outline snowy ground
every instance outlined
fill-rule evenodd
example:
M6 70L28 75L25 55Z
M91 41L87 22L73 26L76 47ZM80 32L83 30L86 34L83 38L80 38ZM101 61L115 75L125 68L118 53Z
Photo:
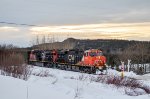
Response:
M150 95L144 94L146 95L133 96L129 96L125 94L124 89L120 88L121 89L118 89L112 85L108 85L96 82L92 82L90 79L91 77L95 77L96 75L85 74L76 72L66 71L54 69L47 68L33 67L32 75L30 77L27 81L11 77L5 76L0 75L0 99L121 99L150 99ZM125 73L125 76L128 76L140 79L141 80L145 80L145 84L146 83L150 85L150 78L146 78L150 76L150 74L148 74L144 76L138 76L133 73ZM108 73L110 75L120 75L120 73L113 70L109 70ZM42 76L47 76L45 77L40 77ZM141 77L146 77L144 79Z

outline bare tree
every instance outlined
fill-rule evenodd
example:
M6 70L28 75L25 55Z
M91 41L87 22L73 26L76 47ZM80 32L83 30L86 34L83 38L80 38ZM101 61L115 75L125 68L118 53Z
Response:
M42 44L45 44L46 43L46 39L44 34L41 41Z
M122 54L119 55L120 60L123 61L127 64L127 60L130 59L132 62L137 63L143 63L147 61L150 56L149 57L149 53L148 55L150 49L148 48L150 47L143 43L137 43L134 45L130 46L123 51Z
M36 45L40 44L39 36L37 34L36 39Z

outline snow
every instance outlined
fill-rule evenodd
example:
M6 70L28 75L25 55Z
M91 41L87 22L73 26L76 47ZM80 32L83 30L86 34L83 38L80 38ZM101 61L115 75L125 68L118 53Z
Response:
M111 75L119 75L117 76L121 75L121 72L115 70L109 69L108 70L108 74ZM133 77L133 78L137 77L137 75L131 71L132 72L123 72L124 74L124 76L129 77Z
M143 95L135 96L130 96L126 94L125 95L125 90L122 88L118 89L112 85L103 84L98 82L94 82L89 79L92 77L96 77L97 75L86 74L77 72L59 70L57 69L46 68L38 67L33 67L32 70L32 74L28 80L26 81L19 79L7 76L4 76L0 75L0 99L121 99L150 99L150 96L144 93L144 91L140 89L135 89L135 90L143 93ZM108 70L108 75L120 75L120 72L118 72L114 70ZM140 77L138 76L132 72L129 73L125 72L125 76L132 77ZM134 92L134 90L128 90L129 94L130 93ZM149 82L150 80L146 79L146 82ZM146 76L150 76L150 74L146 74L148 75L143 75ZM150 86L150 83L145 83L149 84Z

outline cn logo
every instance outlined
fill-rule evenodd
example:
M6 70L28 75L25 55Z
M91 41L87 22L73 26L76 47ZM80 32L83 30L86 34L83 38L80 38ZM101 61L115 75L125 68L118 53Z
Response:
M74 61L75 57L74 59L74 55L68 55L68 60L70 61Z

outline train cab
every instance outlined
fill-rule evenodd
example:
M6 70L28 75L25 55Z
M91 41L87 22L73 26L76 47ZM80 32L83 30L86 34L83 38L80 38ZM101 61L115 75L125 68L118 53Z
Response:
M50 62L54 59L52 59L52 55L51 51L47 50L43 51L42 50L41 56L42 62Z
M37 61L36 55L36 51L35 50L31 50L30 54L29 55L29 60L32 61Z
M86 50L84 53L84 55L81 62L83 66L84 65L89 66L101 67L105 65L106 61L106 57L104 56L103 55L102 51L97 49L89 49L91 50Z
M52 62L55 62L53 63L57 62L58 56L58 51L54 49L53 51L52 49Z

